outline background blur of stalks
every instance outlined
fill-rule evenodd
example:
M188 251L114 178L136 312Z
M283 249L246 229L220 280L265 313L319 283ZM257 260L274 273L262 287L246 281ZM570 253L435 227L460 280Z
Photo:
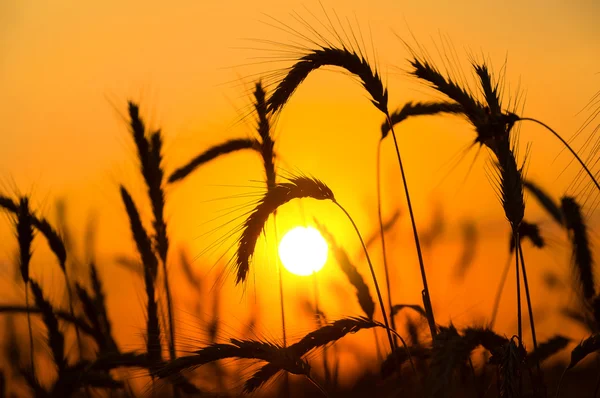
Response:
M0 396L26 396L238 396L265 361L225 359L162 378L171 362L201 349L242 339L282 345L275 236L271 217L256 247L247 281L236 286L234 264L241 223L265 190L263 161L253 150L229 154L204 164L178 184L165 181L175 169L208 148L231 139L257 137L253 91L260 78L269 95L298 55L314 47L305 39L291 54L289 46L299 42L292 29L315 38L310 25L328 40L337 41L330 23L344 40L353 35L388 89L390 112L408 102L446 100L410 74L411 55L398 36L419 53L426 51L442 73L460 76L478 91L470 62L487 60L505 91L505 105L519 103L517 112L543 120L564 136L597 176L600 42L594 16L600 12L596 3L572 9L568 4L508 4L499 8L473 1L432 8L387 1L377 5L331 1L309 5L264 1L205 5L193 3L168 8L153 3L108 1L95 6L66 1L52 5L4 2L0 7L1 52L0 75L0 196L30 210L33 236L27 296L23 266L23 219L4 202L0 227ZM510 229L493 184L495 176L489 150L475 143L474 129L459 115L440 115L407 120L396 128L420 236L437 325L459 329L489 326L499 283L510 256ZM376 190L376 152L384 119L358 80L333 67L312 73L271 123L279 176L302 173L323 180L353 217L366 243L385 297ZM397 373L381 365L393 362L385 329L351 331L333 344L316 348L303 357L311 366L311 378L330 396L420 396L441 393L427 390L432 340L426 320L420 314L422 283L393 143L386 141L381 152L382 205L393 305L411 305L395 314L396 328L414 354L414 370L406 361ZM582 294L581 275L573 265L573 229L561 224L526 190L526 220L537 225L546 244L542 250L523 240L538 343L551 342L542 358L543 388L532 388L537 372L529 356L533 376L523 371L522 395L552 396L562 376L561 396L598 393L598 355L591 354L563 375L577 344L600 331L600 325ZM313 278L283 273L287 345L336 320L365 316L354 287L331 251L325 267ZM526 152L525 177L540 186L559 206L562 196L573 196L581 206L593 259L598 259L599 195L568 152L540 126L519 125L520 163ZM376 304L375 288L359 240L347 219L331 203L301 198L277 210L278 237L297 225L323 223L359 272ZM156 202L140 164L140 147L131 136L130 97L138 104L151 151L151 135L160 130L163 179L153 187L164 193L168 246L166 262L174 325L171 337L165 275L156 230ZM512 396L501 367L480 346L462 366L447 366L452 384L447 396ZM492 331L508 339L517 334L514 255ZM279 372L252 395L297 396L322 394L306 377ZM133 199L156 261L156 275L147 274L124 203L127 193ZM149 318L148 281L153 283L160 349L160 361L151 362L153 335ZM46 220L68 253L63 265L48 230L35 223ZM523 300L523 342L529 354L533 350L526 306ZM587 351L599 349L599 339L587 339ZM379 305L375 305L374 321L383 322ZM84 325L74 329L73 318Z

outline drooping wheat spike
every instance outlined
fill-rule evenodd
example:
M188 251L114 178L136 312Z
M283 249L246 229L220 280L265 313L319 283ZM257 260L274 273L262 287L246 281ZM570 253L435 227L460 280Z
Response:
M139 214L131 197L125 188L121 186L121 195L129 218L131 230L144 266L144 278L147 297L147 352L150 360L158 363L162 360L160 337L160 330L157 305L155 295L155 285L158 267L158 261L152 249L150 240L141 222Z
M276 182L276 175L274 159L274 142L271 135L271 129L266 99L266 94L260 81L256 83L254 92L255 102L255 109L257 116L257 130L261 138L260 151L263 161L267 186L267 190L274 187Z
M474 347L481 346L489 352L493 354L501 348L508 342L507 338L498 334L488 327L471 327L464 328L462 331L463 338L467 341L470 347Z
M198 295L201 295L202 289L202 279L193 272L190 260L185 250L180 250L180 260L181 268L184 274L186 279L190 284L190 285L194 287Z
M16 214L18 211L18 205L11 199L2 195L0 195L0 208L3 208L8 211Z
M540 363L552 356L563 350L571 341L571 339L560 335L556 335L545 341L539 344L537 349L528 354L526 359L528 366L532 366L537 363L540 362Z
M392 311L391 309L390 317L394 317L395 316L401 311L404 309L408 309L412 310L426 319L427 315L425 310L421 305L413 304L396 304L392 306Z
M399 209L396 209L389 217L388 219L383 221L382 225L383 233L388 233L396 225L400 218L401 213ZM375 242L381 238L381 229L373 233L366 239L365 244L369 249Z
M46 239L51 250L54 254L58 260L62 271L66 274L66 266L67 254L64 242L60 235L52 226L47 219L38 217L32 216L32 223L35 228L42 233L42 234Z
M297 88L311 72L323 66L335 66L340 67L359 78L366 91L370 94L373 105L383 113L389 121L388 98L388 92L382 82L378 72L373 70L365 57L348 48L342 43L341 48L334 47L328 44L310 51L303 56L288 70L286 75L279 83L267 102L267 110L271 113L275 113L283 107ZM412 225L413 233L419 261L425 293L426 307L429 313L429 321L432 335L435 335L435 322L432 309L431 300L426 278L424 263L420 247L417 229L404 170L392 125L390 123L390 128L394 137L394 141ZM375 283L378 297L381 304L384 320L387 326L387 318L378 285ZM390 330L387 330L392 351L395 348ZM370 263L371 272L375 281L376 279L373 269Z
M380 323L364 317L352 317L338 320L307 334L299 341L291 345L287 348L295 357L302 357L312 350L334 342L342 338L348 334L357 332L364 329L370 329L376 327L386 327ZM249 379L244 383L244 392L251 393L267 382L279 372L283 368L277 364L269 363L260 369Z
M259 150L261 145L256 139L232 139L212 147L203 152L191 160L190 162L174 171L169 177L168 182L171 183L182 180L200 166L216 158L236 151L248 149Z
M368 319L373 319L375 308L375 304L370 293L369 289L360 273L350 259L347 253L342 247L338 245L332 234L327 230L325 226L321 224L315 219L315 223L318 229L329 244L339 266L355 289L357 298L360 306Z
M310 51L304 55L288 70L286 75L279 83L267 102L267 110L271 113L277 112L286 104L293 93L310 73L324 66L334 66L342 68L359 78L363 86L371 96L371 102L381 111L387 115L388 93L382 82L378 72L373 70L366 59L361 55L343 46L339 48L328 46L321 46L320 48Z
M58 320L54 314L52 305L44 297L40 286L35 281L31 280L29 284L33 294L36 305L41 311L43 321L47 329L49 346L51 350L54 361L58 368L59 374L66 368L67 362L64 353L64 337L58 326Z
M248 275L250 258L252 257L258 239L263 230L269 216L273 213L281 206L291 200L308 197L319 200L334 200L334 194L324 183L316 179L307 177L292 177L285 182L276 184L273 188L266 191L264 196L259 201L244 223L236 254L235 264L236 270L236 284L245 281Z
M310 371L310 367L306 361L302 360L299 356L295 356L291 351L276 344L262 341L231 339L229 343L215 343L196 351L192 355L181 357L169 362L155 372L155 375L161 378L166 378L176 376L185 371L191 370L200 366L220 360L232 358L251 359L264 361L269 363L292 374L309 375Z
M554 220L554 221L560 225L564 223L562 211L557 203L540 187L536 184L529 180L525 180L523 183L525 188L535 197L538 202Z
M464 112L462 105L456 103L446 102L408 102L403 107L398 109L390 114L390 120L393 127L411 117L444 114L459 114ZM387 120L381 125L382 140L386 138L390 131L390 124Z
M575 366L588 355L597 351L600 350L600 334L595 334L583 340L580 344L575 347L571 353L571 359L567 369L571 369Z
M479 233L475 222L471 220L467 220L461 224L462 250L456 262L454 274L454 278L458 280L462 280L468 272L472 265L476 257L479 244Z
M561 205L563 212L565 227L568 231L572 243L575 268L580 284L583 297L587 300L591 300L596 294L594 273L593 272L593 258L591 252L586 223L583 218L580 207L574 198L566 196L561 199Z
M529 239L533 246L540 249L545 247L545 241L540 232L539 227L536 223L531 223L525 220L523 220L519 226L519 238L522 242L525 238ZM511 231L509 242L509 249L510 253L513 253L515 249L515 240Z

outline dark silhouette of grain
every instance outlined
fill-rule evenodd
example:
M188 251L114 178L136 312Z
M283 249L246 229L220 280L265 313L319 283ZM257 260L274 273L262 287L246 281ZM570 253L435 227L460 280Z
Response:
M357 298L360 306L368 319L373 319L375 308L375 304L370 293L369 289L360 273L350 259L347 253L342 247L338 246L336 241L332 234L321 224L315 219L316 226L328 243L330 248L334 255L339 266L355 289Z
M586 300L592 299L596 293L593 269L593 258L591 252L586 223L583 218L580 207L574 198L566 196L561 199L561 207L563 212L565 227L569 233L573 248L573 255L576 273L580 284L581 292Z

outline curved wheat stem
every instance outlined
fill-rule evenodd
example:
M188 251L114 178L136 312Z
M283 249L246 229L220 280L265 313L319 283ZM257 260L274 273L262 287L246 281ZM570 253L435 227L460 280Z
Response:
M372 263L365 244L358 228L354 221L350 215L343 206L334 200L334 202L342 211L348 218L353 226L358 236L364 250L369 267L373 280L381 309L388 338L391 349L393 353L394 347L394 343L390 329L387 315L379 286Z
M424 262L415 219L409 192L406 178L402 161L397 141L393 125L389 115L386 114L394 142L397 157L401 173L405 194L407 201L415 245L418 257L420 268L423 285L423 292L424 306L428 316L427 317L431 335L435 340L436 333L436 325L431 302L431 298L428 286Z
M388 307L391 315L393 305L392 304L392 292L390 282L389 269L387 259L387 253L386 249L384 225L383 221L382 212L381 189L381 168L380 161L382 141L384 137L378 141L377 147L376 164L376 179L377 201L377 206L380 236L382 247L383 262L385 274L385 279L387 291ZM395 318L390 315L390 321L392 330L396 331ZM394 335L394 347L397 347L397 337Z
M590 178L598 190L600 192L600 185L593 174L586 165L576 152L558 133L546 124L536 119L527 117L520 117L516 120L521 121L531 121L536 123L542 126L551 132L554 136L560 140L571 153L580 164L584 170Z
M538 351L538 346L535 326L529 288L524 258L521 242L519 240L519 249L518 247L521 265L523 276L523 280L525 291L529 317L533 343L534 351ZM539 378L543 383L542 371L539 359L536 359L536 364Z

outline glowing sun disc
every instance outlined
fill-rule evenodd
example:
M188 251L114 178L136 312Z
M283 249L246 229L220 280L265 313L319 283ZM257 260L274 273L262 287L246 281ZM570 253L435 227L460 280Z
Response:
M285 268L292 273L301 276L306 276L319 271L324 265L327 259L328 251L327 243L318 230L311 227L295 227L286 233L281 240L279 246L279 256Z

